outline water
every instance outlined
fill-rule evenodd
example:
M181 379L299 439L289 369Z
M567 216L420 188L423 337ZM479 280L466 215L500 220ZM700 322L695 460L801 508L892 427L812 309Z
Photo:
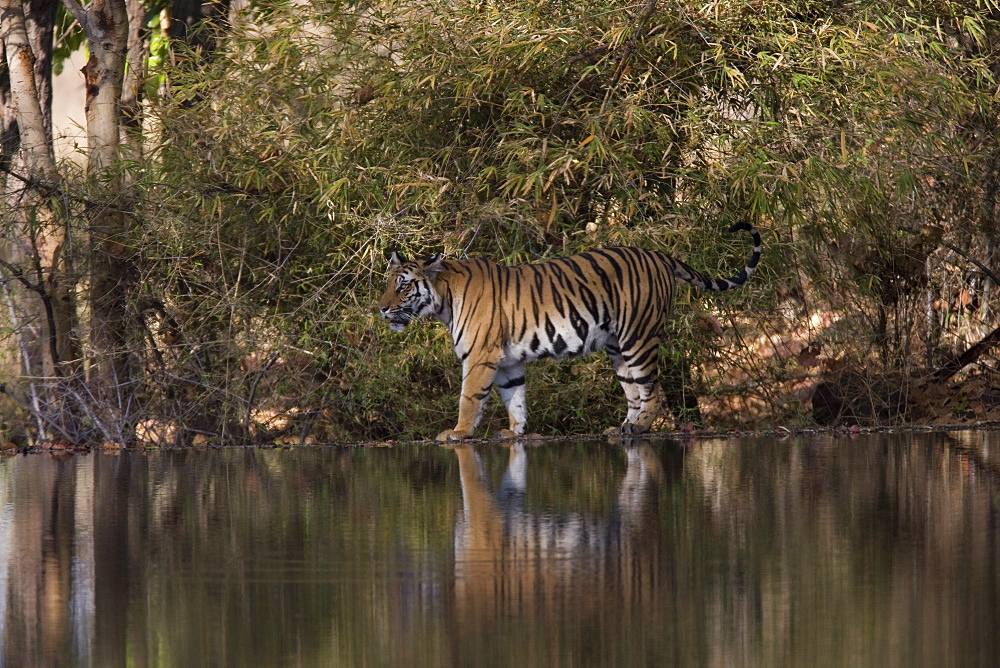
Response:
M853 439L826 436L678 442L660 439L623 444L587 442L445 448L422 445L375 448L129 452L57 458L34 455L0 459L0 664L5 666L414 665L762 665L993 665L1000 654L1000 432L964 432L945 434L868 435Z

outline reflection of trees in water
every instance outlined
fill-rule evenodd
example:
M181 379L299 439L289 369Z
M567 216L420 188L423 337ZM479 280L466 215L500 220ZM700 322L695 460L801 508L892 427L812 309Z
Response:
M0 546L0 577L7 573L0 590L8 592L0 619L0 655L7 655L10 665L67 665L67 660L82 665L123 665L127 655L144 663L156 653L146 642L170 637L172 628L181 630L176 637L190 637L198 622L172 618L180 610L190 610L185 604L168 613L153 606L147 618L146 597L169 598L176 569L191 569L205 554L206 502L226 479L216 467L172 466L183 453L168 453L148 459L143 455L75 457L55 462L39 456L16 458L0 468L10 484L7 508L0 507L0 521L10 524L10 542ZM151 636L147 624L163 624ZM191 589L182 596L190 604ZM204 463L217 460L202 456Z
M822 654L873 663L888 655L938 664L975 663L996 655L1000 563L998 435L992 433L831 439L700 441L686 447L654 442L612 447L599 444L458 448L239 450L83 456L58 462L31 456L0 461L0 650L9 665L62 665L88 656L94 665L161 662L279 664L293 658L305 663L463 663L504 649L510 662L664 662L800 664Z
M70 616L70 600L79 587L73 574L87 578L86 563L74 569L72 548L74 536L83 556L87 548L87 542L74 534L74 480L78 462L87 470L89 462L72 459L53 463L39 458L27 457L9 461L0 467L0 561L0 593L5 595L0 602L0 656L16 657L9 665L53 666L44 648L79 638L70 632L87 623L76 597L78 615ZM70 536L70 541L58 542L53 539L56 534ZM69 494L55 494L56 489L69 484ZM86 526L88 517L75 518ZM82 515L89 507L85 502L80 509Z
M987 453L1000 442L996 434L973 434L975 457L956 449L955 437L944 434L878 436L883 448L874 447L871 438L804 437L748 448L734 448L731 441L703 441L691 447L685 463L685 475L702 490L708 512L695 552L705 555L716 551L728 567L717 572L708 617L712 635L728 640L713 647L713 662L737 663L754 660L763 647L770 663L806 658L786 641L794 637L801 646L836 655L850 642L855 656L877 659L888 638L906 639L893 653L897 659L952 666L968 647L979 660L1000 650L997 595L1000 564L1000 533L997 529L1000 478ZM960 583L980 583L973 592Z

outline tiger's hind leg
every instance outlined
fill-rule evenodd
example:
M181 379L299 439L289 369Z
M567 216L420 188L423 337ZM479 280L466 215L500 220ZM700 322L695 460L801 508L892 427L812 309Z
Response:
M498 367L494 383L499 392L507 410L509 419L509 429L501 430L501 437L506 438L512 438L524 434L527 417L524 369L523 363L518 363Z
M613 348L607 350L627 399L628 412L621 426L611 428L605 433L640 433L649 431L659 411L661 394L658 387L657 359L659 342L657 337L648 341L638 350L623 351Z

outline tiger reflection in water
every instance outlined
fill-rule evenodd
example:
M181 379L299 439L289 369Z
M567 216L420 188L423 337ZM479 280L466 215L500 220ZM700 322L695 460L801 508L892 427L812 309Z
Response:
M508 465L496 494L492 493L479 455L471 444L454 447L459 463L464 508L455 530L455 601L458 618L484 621L515 616L529 619L572 611L576 615L619 608L617 600L635 612L656 606L670 582L655 507L664 472L657 455L648 442L626 446L627 470L619 485L616 506L610 517L597 518L574 512L558 513L532 512L525 505L528 459L523 443L515 442L510 448Z

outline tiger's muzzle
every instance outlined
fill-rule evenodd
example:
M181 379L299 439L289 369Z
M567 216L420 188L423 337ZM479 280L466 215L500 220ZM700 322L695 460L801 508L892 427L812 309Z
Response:
M382 306L379 310L381 315L389 321L389 328L393 331L399 332L404 330L414 316L406 312L396 311L390 307Z

